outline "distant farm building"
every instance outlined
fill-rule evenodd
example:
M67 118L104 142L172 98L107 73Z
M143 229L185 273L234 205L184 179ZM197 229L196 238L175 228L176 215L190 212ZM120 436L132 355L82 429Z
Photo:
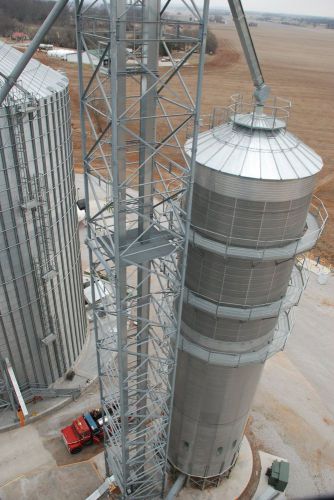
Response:
M11 39L17 41L22 41L29 40L29 38L30 38L28 34L21 32L13 32L11 36Z

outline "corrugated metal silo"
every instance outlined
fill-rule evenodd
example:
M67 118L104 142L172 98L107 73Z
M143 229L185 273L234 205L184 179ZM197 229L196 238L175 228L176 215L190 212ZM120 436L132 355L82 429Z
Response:
M65 373L78 357L85 339L86 323L82 289L82 279L76 205L76 193L72 160L71 122L68 81L65 76L32 59L0 108L0 226L0 354L10 360L21 388L36 386L47 386ZM21 53L5 44L0 43L0 84L16 65Z
M311 248L319 237L326 215L320 200L311 201L318 173L322 167L322 160L317 154L286 130L286 122L277 115L286 111L276 106L264 108L245 104L237 99L226 122L199 135L191 227L191 236L186 275L186 285L179 350L169 456L170 460L175 467L186 474L200 478L222 477L235 463L252 401L266 359L283 348L291 328L291 309L298 301L305 284L304 270L294 258L297 254ZM192 139L185 144L185 151L191 151Z

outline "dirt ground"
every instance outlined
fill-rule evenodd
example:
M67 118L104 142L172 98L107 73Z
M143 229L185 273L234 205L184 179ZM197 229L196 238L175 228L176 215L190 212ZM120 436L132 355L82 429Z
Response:
M259 23L258 27L253 28L252 32L266 81L271 86L273 94L291 100L293 105L289 121L289 130L317 151L323 158L325 167L321 173L316 193L325 203L330 216L334 216L334 108L332 104L334 99L334 30L303 28L267 23ZM228 105L231 94L239 92L249 96L252 92L252 85L234 25L222 25L214 24L210 27L219 40L219 48L215 56L208 56L205 71L201 113L206 114L211 113L214 107ZM64 70L69 78L72 104L72 118L75 171L82 171L77 70L76 64L54 59L39 53L38 59L55 68ZM334 267L334 234L329 223L323 236L314 252L315 256L321 255L323 261ZM191 88L195 69L188 67L185 72L185 78Z
M292 27L270 23L259 23L258 27L253 29L252 33L265 79L272 89L272 94L291 100L292 106L288 129L322 156L324 163L324 168L320 175L316 193L324 202L331 218L334 214L334 108L332 104L334 97L334 30ZM220 105L228 100L230 94L236 91L244 93L252 92L246 63L242 55L237 59L232 57L229 66L219 69L220 59L224 58L224 53L216 55L212 63L207 65L202 104L203 111L208 112L215 103ZM313 255L321 255L332 267L334 263L334 233L331 219ZM240 46L234 26L216 26L213 30L221 42L231 51L240 51Z

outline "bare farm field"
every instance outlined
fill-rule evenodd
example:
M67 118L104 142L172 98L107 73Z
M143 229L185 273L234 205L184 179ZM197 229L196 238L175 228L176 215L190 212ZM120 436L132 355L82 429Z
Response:
M328 264L334 266L334 233L331 220L334 215L334 43L334 30L300 28L268 23L262 23L252 30L253 37L266 82L272 87L272 94L292 101L292 106L288 129L322 156L325 166L320 176L316 193L325 204L330 216L330 221L322 238L314 252L326 260ZM229 60L228 56L224 56L224 48L207 65L204 86L202 110L207 113L213 105L223 105L228 102L229 96L234 92L249 94L252 90L247 67L234 26L230 25L226 26L213 25L211 28L219 39L221 46L233 53L237 51L240 57L230 56L231 63L225 66L223 62Z
M261 23L251 30L266 81L272 87L272 94L291 100L293 105L289 121L289 129L322 156L325 166L320 176L316 193L326 205L331 219L334 215L334 37L334 30L293 27L271 23ZM242 93L248 97L252 92L252 85L234 25L226 25L212 24L210 28L218 38L219 48L215 55L209 56L206 64L202 102L202 114L209 114L215 106L228 106L231 94ZM47 57L39 53L37 57L47 64L57 69L64 69L70 80L72 107L72 119L74 146L75 171L81 171L81 154L77 68L75 64ZM313 254L321 256L324 262L334 267L334 233L331 221ZM185 72L184 77L191 88L194 79L194 68L189 67Z

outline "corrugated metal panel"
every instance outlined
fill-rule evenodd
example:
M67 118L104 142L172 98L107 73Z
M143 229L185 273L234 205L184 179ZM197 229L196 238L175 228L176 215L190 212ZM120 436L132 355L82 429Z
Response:
M303 276L296 267L292 273L297 243L304 233L311 196L322 161L314 152L285 130L266 130L266 121L257 124L261 129L250 129L247 116L244 127L229 123L201 135L199 140L192 214L192 234L188 255L181 333L179 349L169 458L176 468L189 475L208 477L222 474L232 467L236 459L253 397L266 359L283 348L292 326L290 310L298 301L304 285ZM290 248L287 258L278 258L281 248ZM195 246L205 235L205 245ZM192 143L188 141L185 147L186 153Z
M245 200L219 194L195 184L194 186L192 220L192 226L196 232L206 235L216 241L228 242L229 245L251 248L266 248L283 246L301 237L303 233L306 218L311 198L310 193L302 198L294 199L284 202L266 202Z
M0 115L0 305L0 353L11 360L17 378L21 386L33 384L48 385L64 374L77 358L84 343L86 332L86 322L82 289L82 278L76 204L76 193L72 160L71 122L67 78L33 60L23 75L24 87L37 98L28 108L15 106L2 108ZM8 73L14 65L19 55L18 51L0 44L1 71Z
M281 262L255 262L233 258L225 259L215 254L198 249L191 245L188 254L186 285L192 292L201 297L214 302L218 305L222 304L236 306L248 306L268 304L284 297L286 292L295 259Z
M262 335L258 335L254 338L251 337L251 334L247 336L245 340L236 341L235 336L232 341L221 340L217 335L213 338L207 335L207 331L199 332L200 326L196 324L194 328L189 327L183 320L181 329L182 333L182 340L188 340L192 343L192 347L201 347L210 352L210 354L224 353L235 354L245 353L259 349L271 342L275 333L275 327L277 318L276 316L274 327L266 333L262 331Z
M284 129L270 131L263 129L255 129L250 133L245 132L245 128L229 122L199 135L197 153L197 162L218 172L250 178L268 180L287 180L300 179L317 174L323 166L322 158L292 134ZM192 138L185 145L185 151L190 152L192 145Z
M196 358L181 350L179 354L175 397L172 420L172 428L169 457L170 461L182 472L195 476L208 477L221 474L231 467L234 457L240 446L251 403L263 368L262 364L234 368L212 365Z
M317 179L317 175L298 180L284 180L286 181L252 179L218 172L217 171L197 163L196 167L195 178L196 184L213 191L218 194L228 196L234 198L258 202L282 202L305 197L313 191L316 185Z
M21 102L25 98L27 94L37 99L47 97L62 90L68 86L68 80L65 76L49 67L32 58L21 75L17 83L10 92L4 105L9 103ZM0 88L4 81L3 75L7 76L11 73L23 53L10 46L0 41Z
M261 320L248 321L234 320L226 318L221 318L209 314L194 308L187 304L184 304L182 318L185 324L194 331L198 331L202 335L206 335L207 337L227 342L240 343L251 340L264 337L276 327L277 317L260 319Z

